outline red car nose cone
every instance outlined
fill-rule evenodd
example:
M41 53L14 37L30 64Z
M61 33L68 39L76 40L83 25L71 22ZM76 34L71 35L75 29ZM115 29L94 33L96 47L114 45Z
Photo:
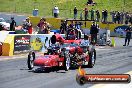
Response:
M51 58L54 58L50 55L44 55L46 56L41 56L34 60L34 65L37 66L50 66L51 64Z
M45 63L44 59L37 59L35 60L34 61L34 65L37 66L44 66L45 65L44 61Z

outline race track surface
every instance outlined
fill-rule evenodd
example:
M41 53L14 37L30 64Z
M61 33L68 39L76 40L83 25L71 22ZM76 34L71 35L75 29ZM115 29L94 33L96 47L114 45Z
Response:
M61 70L57 72L53 72L47 73L48 72L37 73L28 70L27 67L26 61L27 59L25 55L25 58L20 59L16 59L10 60L0 61L0 88L88 88L94 85L95 84L87 84L83 86L78 85L76 82L76 78L77 70L71 70L66 72L63 70ZM94 68L85 68L88 74L108 74L112 73L113 74L119 74L128 72L132 70L132 46L127 46L129 47L119 47L103 49L97 49L97 59Z

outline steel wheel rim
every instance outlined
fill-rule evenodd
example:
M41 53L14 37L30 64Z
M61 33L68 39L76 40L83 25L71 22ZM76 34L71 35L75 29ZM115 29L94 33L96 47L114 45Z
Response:
M31 67L33 68L34 67L33 62L33 56L31 54L30 63Z
M70 67L70 59L67 55L66 60L66 68L69 69Z
M33 62L34 61L30 61L31 67L32 69L34 67Z
M92 65L94 65L95 61L95 56L93 51L92 56Z

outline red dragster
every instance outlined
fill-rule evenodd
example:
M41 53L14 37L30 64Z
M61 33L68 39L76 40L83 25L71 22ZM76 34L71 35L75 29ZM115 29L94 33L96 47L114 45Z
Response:
M30 52L28 56L28 67L30 70L34 68L34 66L37 66L43 68L41 69L53 68L62 69L67 70L65 71L69 70L70 67L77 67L81 65L81 66L84 65L88 67L93 67L95 63L96 57L96 50L93 48L89 48L89 44L88 46L82 43L82 41L86 41L84 40L66 40L63 38L58 34L51 36L51 43L52 43L50 47L48 47L47 52L47 53L36 58L35 59L35 54L34 52ZM89 43L87 42L86 42L87 44Z

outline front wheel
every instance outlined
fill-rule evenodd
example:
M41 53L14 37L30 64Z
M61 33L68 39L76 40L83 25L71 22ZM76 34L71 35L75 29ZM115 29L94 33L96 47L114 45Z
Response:
M109 41L111 40L107 41L107 45L111 46L109 45L111 45L111 41Z
M34 52L30 52L28 55L28 61L27 59L28 69L31 70L35 67L34 66L33 62L35 59L35 53Z
M89 53L89 60L88 67L93 68L94 64L95 66L96 56L96 50L95 49Z

